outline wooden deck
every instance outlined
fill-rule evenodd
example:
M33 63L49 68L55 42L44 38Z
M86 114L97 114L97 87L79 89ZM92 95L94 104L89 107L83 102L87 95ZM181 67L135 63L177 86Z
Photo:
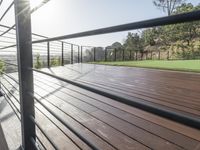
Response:
M119 149L122 150L143 150L147 149L164 150L200 150L200 131L175 122L113 100L66 83L45 75L34 72L35 96L76 129L79 133L83 135L100 149L105 150ZM150 69L144 69L124 67L115 67L99 65L79 64L67 65L64 67L57 67L49 69L42 69L44 71L91 86L119 95L132 99L134 101L142 101L147 104L182 113L196 118L200 118L200 74L184 73L178 72L162 71ZM36 118L39 123L52 139L59 149L68 149L72 150L81 149L91 149L65 127L40 105L36 103ZM54 149L41 133L37 130L39 136L47 147L47 149ZM11 90L17 98L18 96L18 90ZM7 78L16 88L17 86L13 81ZM10 74L16 78L17 74ZM8 84L5 80L1 82ZM52 121L56 123L55 126ZM14 89L11 85L10 88Z

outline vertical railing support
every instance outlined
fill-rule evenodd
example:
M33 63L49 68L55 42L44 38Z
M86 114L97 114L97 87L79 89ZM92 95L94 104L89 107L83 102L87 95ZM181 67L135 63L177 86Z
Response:
M132 58L132 51L130 49L130 55L129 60L133 59Z
M80 46L78 46L78 63L80 63Z
M93 56L93 60L95 63L96 59L96 48L94 47L93 51L94 49Z
M81 46L81 64L83 61L83 55L82 57L83 46Z
M105 61L107 61L107 48L105 48Z
M50 68L50 44L51 43L47 42L47 67Z
M138 51L136 51L136 60L138 60Z
M148 50L146 53L146 61L148 58Z
M123 54L122 55L123 59L122 59L124 62L125 58L125 50L123 48Z
M114 52L114 61L118 60L117 59L116 52L117 51L115 47Z
M73 64L73 44L71 44L71 64Z
M161 59L160 56L160 49L159 52L158 56L159 58L158 57L159 61Z
M61 59L61 63L63 67L64 65L64 42L61 43L62 45L61 49L62 47L62 53L61 56L62 54Z
M153 60L153 52L151 50L151 60Z
M32 38L31 33L32 35L31 26L31 15L30 4L29 0L14 0L15 11L16 31L17 47L18 69L19 83L20 103L21 117L22 139L22 143L23 149L28 150L32 150L34 146L33 146L31 142L31 138L35 139L35 124L30 120L30 116L35 117L34 103L34 99L33 98L29 93L33 93L33 72L31 68L33 67L32 54Z

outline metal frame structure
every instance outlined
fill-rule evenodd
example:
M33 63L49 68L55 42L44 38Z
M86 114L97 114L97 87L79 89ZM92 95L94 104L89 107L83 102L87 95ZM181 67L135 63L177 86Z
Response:
M88 36L92 36L96 35L112 33L125 31L144 28L174 24L178 24L179 23L195 21L200 20L200 11L198 10L199 11L195 11L187 13L186 13L170 16L153 19L137 22L126 24L110 27L93 30L84 32L67 35L50 38L42 40L32 41L33 44L37 43L54 41L68 39L78 38ZM103 91L88 87L84 85L58 77L54 75L48 74L48 75L53 77L64 81L82 88L96 93L116 100L127 104L144 110L169 119L174 120L181 123L195 128L200 129L200 120L195 118L192 118L183 114L179 114L169 111L158 108L137 102L134 102L129 99L124 99L123 97L115 96ZM137 53L136 55L136 59L138 59ZM42 73L47 74L39 71L38 72ZM34 69L34 71L38 71L37 70Z
M167 25L180 23L200 20L200 11L197 11L181 14L165 17L148 20L104 28L89 31L67 35L50 38L44 37L41 39L32 41L31 24L31 13L35 11L50 0L45 0L39 7L32 10L30 8L29 0L14 0L14 1L5 12L0 19L1 21L14 3L15 8L16 30L16 34L17 44L8 46L1 48L0 49L6 49L9 47L14 47L17 45L18 61L19 83L13 79L8 74L7 76L19 84L20 100L20 109L16 113L17 117L19 112L21 114L21 118L19 117L21 121L22 127L22 148L28 150L37 149L36 141L38 140L42 144L40 140L37 136L35 131L36 127L40 130L49 141L54 148L57 149L56 145L51 140L43 130L40 126L35 119L35 109L34 100L41 104L48 112L58 120L81 140L85 143L92 149L97 150L98 148L90 141L85 137L80 134L74 127L69 125L68 123L58 116L50 109L35 97L33 87L33 71L44 74L81 88L115 100L160 116L166 118L167 118L186 125L200 130L200 120L180 113L176 113L172 111L159 108L152 105L148 105L141 102L136 102L129 99L106 92L71 80L65 79L61 77L48 73L33 68L32 45L42 43L47 43L47 55L48 67L51 67L50 62L50 53L51 49L50 46L50 42L57 41L61 43L61 61L64 66L64 46L65 42L59 40L61 40L91 36L125 31L144 28ZM79 47L77 44L78 48L78 63L83 61L82 53L84 46ZM74 61L74 44L70 44L71 48L71 65ZM10 31L10 30L15 29L15 25L13 25L0 35L1 37ZM94 53L93 58L95 62L96 59L96 48L94 48ZM105 61L107 61L107 48L105 51ZM115 55L114 59L116 62L116 49L114 49ZM123 50L123 60L125 59ZM135 58L138 59L137 52ZM10 63L10 65L16 65L14 64Z
M34 102L34 98L28 94L29 92L33 93L33 71L28 69L28 68L33 67L32 54L32 47L31 43L32 39L31 22L31 12L30 7L29 0L15 0L14 4L15 8L16 31L17 46L18 62L19 86L20 91L21 119L22 127L21 125L22 131L22 144L24 149L33 149L32 146L31 139L35 140L36 138L35 125L34 123L30 121L30 116L34 117L35 115ZM25 30L26 32L23 31Z

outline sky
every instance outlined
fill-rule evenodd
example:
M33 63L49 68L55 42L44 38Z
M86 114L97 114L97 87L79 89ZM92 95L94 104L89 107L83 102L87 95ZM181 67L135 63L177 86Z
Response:
M159 17L167 15L161 11L154 6L152 0L50 0L46 5L41 8L36 12L32 14L32 32L51 37L59 36L100 28L116 25L139 21ZM116 41L123 42L126 37L127 32L116 33L103 35L94 36L83 38L71 39L66 41L82 45L99 46L105 46L110 45ZM14 9L8 14L7 19L3 20L5 24L11 24L15 22L12 16ZM187 2L190 2L196 5L200 2L200 0L187 0ZM10 0L6 0L8 4ZM130 31L132 32L138 32L137 31ZM36 1L32 0L30 1Z

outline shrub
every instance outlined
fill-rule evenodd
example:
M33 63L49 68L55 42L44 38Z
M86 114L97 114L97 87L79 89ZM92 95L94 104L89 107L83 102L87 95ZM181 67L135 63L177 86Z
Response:
M51 60L51 64L50 62L51 66L60 66L61 64L61 58L59 57L53 57Z
M40 58L40 54L37 54L36 58L36 62L34 66L37 70L38 69L42 68L42 64Z

